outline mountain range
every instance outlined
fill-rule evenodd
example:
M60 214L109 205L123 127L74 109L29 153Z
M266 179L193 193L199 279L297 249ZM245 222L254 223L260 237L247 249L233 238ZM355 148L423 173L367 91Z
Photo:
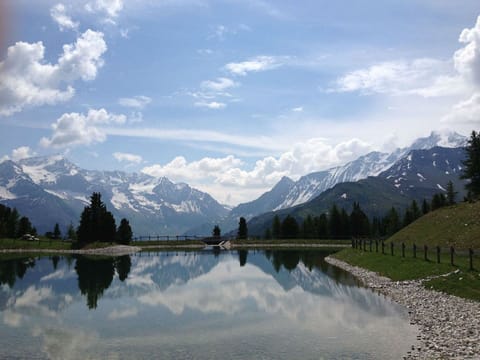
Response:
M372 152L344 165L306 175L295 181L287 177L282 178L272 189L253 201L239 205L230 210L205 193L195 189L184 183L175 184L165 177L157 178L141 173L128 173L120 171L102 171L82 169L61 156L35 157L14 162L8 159L0 164L0 203L17 208L21 214L29 217L40 233L51 231L56 222L64 228L71 223L77 224L81 211L89 202L89 197L94 191L102 193L102 199L118 221L122 217L128 218L136 235L177 235L182 234L209 235L214 224L219 224L224 234L238 227L238 217L253 219L262 214L270 214L275 211L282 213L301 210L303 204L308 207L311 201L324 202L332 201L338 191L343 191L339 195L347 194L348 201L366 201L365 194L376 195L369 191L359 189L359 198L355 199L352 191L343 189L349 187L376 186L385 192L385 203L398 197L409 199L444 190L446 182L451 179L460 187L458 180L466 137L452 132L433 132L427 137L418 139L409 147L396 150L390 153ZM252 231L259 222L257 218L252 224ZM403 200L398 202L398 206L405 204ZM434 152L427 152L438 146Z

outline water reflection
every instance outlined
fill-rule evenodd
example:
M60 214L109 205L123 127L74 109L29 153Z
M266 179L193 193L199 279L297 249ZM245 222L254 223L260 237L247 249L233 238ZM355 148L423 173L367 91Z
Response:
M324 253L316 251L247 251L221 252L214 250L182 253L163 252L113 258L99 257L20 258L0 261L0 334L0 357L73 359L80 358L193 358L197 359L226 358L305 358L399 358L409 346L414 336L402 310L366 289L358 287L350 275L323 262ZM399 339L394 346L388 343L391 336Z

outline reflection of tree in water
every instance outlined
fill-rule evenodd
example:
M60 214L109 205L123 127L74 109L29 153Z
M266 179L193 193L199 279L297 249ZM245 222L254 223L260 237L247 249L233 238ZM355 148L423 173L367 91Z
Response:
M115 266L117 270L118 276L120 281L122 281L126 280L131 269L131 259L129 255L125 255L127 256L122 256L115 258Z
M17 278L22 279L24 276L28 268L33 268L35 265L35 260L30 258L24 258L20 259L14 259L4 260L0 261L0 285L7 284L11 289L14 286Z
M247 263L248 251L249 250L238 250L238 252L240 267L246 266L244 265Z
M89 309L96 309L98 301L102 296L105 290L111 285L116 268L121 281L123 281L127 278L131 267L131 260L129 255L116 258L106 258L96 259L80 256L77 259L75 269L78 276L78 283L81 293L87 297L87 305Z

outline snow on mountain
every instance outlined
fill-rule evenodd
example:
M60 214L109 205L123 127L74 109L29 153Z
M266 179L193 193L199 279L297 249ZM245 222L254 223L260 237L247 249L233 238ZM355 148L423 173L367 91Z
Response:
M136 234L181 234L193 224L200 224L211 219L221 219L229 211L217 202L209 195L192 188L186 184L176 184L165 178L155 178L145 174L129 173L118 171L95 171L82 169L61 156L56 155L47 157L36 157L21 160L17 163L6 161L0 164L0 202L15 206L22 213L26 214L41 232L51 230L56 222L65 227L71 222L76 225L83 207L88 204L90 195L94 192L100 192L107 207L118 220L123 217L128 218ZM61 216L51 207L51 214L45 214L45 209L55 202L56 208L69 209L69 216Z
M430 149L436 146L448 148L458 148L466 145L467 138L454 132L443 130L445 131L434 131L427 137L417 139L409 148L398 149L391 153L372 152L342 166L335 167L328 170L309 174L300 178L285 197L285 201L280 204L272 210L278 210L290 207L304 203L314 198L326 190L339 183L362 180L370 176L376 176L390 168L396 162L405 156L412 150Z

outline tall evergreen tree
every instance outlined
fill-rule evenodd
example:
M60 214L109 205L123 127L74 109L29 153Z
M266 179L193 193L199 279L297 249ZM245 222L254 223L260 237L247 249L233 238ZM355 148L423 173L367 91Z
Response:
M56 223L54 227L53 234L53 239L60 239L61 237L61 233L60 228L58 223Z
M337 204L333 204L329 214L329 234L333 239L340 238L342 233L342 222L341 215L336 205Z
M26 234L32 234L33 230L32 226L29 219L26 217L21 217L18 224L17 233L17 237L20 237Z
M306 239L309 239L316 238L316 234L314 222L311 215L309 214L304 220L302 224L302 237Z
M466 158L463 163L464 167L464 171L460 178L469 180L465 187L475 199L480 197L480 134L475 131L472 131L471 136L465 149L466 153Z
M423 198L422 207L422 214L424 215L428 213L429 211L430 213L430 205L425 198L424 200Z
M77 232L77 238L80 243L88 243L101 241L108 242L114 242L116 235L116 224L113 215L107 210L105 205L101 200L101 194L94 192L90 199L90 205L84 208L84 210L81 215L80 222Z
M246 219L244 217L240 217L239 222L239 224L237 234L237 238L240 239L247 239L248 237L248 231Z
M455 191L454 186L452 181L451 180L447 183L446 190L447 205L454 205L456 202L456 196L458 192Z
M280 239L282 235L281 234L281 223L278 215L275 215L273 220L272 229L272 233L273 239Z
M359 203L354 202L352 211L350 215L350 219L351 235L354 237L366 237L370 235L370 223L368 218L361 208Z
M315 224L317 236L320 239L328 239L329 235L329 224L327 215L323 212L320 216L315 218Z
M117 242L124 245L128 245L131 242L133 233L128 220L124 218L121 221L117 231L116 238L117 236Z
M221 236L221 230L219 226L220 225L215 225L212 231L212 236L218 238Z
M393 207L392 207L386 216L384 220L385 226L385 235L389 236L392 235L397 232L401 228L400 223L400 219L397 210Z
M281 229L282 237L288 239L293 239L298 237L299 231L299 226L295 218L289 215L287 215L287 216L283 221L281 227Z

